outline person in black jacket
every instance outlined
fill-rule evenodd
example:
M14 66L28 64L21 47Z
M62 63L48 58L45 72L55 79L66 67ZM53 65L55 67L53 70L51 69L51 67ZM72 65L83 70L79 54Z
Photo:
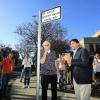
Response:
M73 52L73 57L69 56L66 56L65 54L64 58L67 62L69 65L70 66L72 67L73 75L73 82L75 91L76 99L79 100L88 100L90 99L91 91L92 74L92 69L90 65L89 67L89 54L87 50L86 49L79 46L79 41L76 39L72 39L70 42L71 47Z

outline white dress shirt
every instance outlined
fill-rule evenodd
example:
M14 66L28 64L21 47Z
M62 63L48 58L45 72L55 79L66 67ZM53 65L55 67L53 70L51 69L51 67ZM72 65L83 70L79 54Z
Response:
M72 50L73 52L73 59L79 47L74 50Z

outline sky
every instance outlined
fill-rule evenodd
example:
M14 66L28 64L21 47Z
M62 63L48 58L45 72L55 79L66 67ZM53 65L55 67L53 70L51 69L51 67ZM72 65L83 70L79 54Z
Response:
M60 20L59 20L64 28L67 30L67 33L65 38L72 39L72 38L76 38L80 40L85 37L90 37L96 32L99 30L100 30L100 0L0 0L0 42L4 43L8 45L9 45L14 48L14 45L19 43L19 41L20 37L16 34L14 32L16 31L16 27L24 23L32 22L33 19L32 18L33 15L38 15L38 11L40 10L45 11L45 10L59 6L61 6L62 16Z

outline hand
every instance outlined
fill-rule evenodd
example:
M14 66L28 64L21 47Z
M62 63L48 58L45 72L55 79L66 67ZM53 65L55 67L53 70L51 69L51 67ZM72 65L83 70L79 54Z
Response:
M44 52L44 55L47 55L48 51L46 49Z
M66 55L64 56L65 62L66 60L69 65L70 65L72 61L72 57L70 55Z
M48 51L46 50L45 49L42 57L41 56L40 63L43 64L44 64L46 60L46 58Z
M13 66L11 66L11 71L13 71Z

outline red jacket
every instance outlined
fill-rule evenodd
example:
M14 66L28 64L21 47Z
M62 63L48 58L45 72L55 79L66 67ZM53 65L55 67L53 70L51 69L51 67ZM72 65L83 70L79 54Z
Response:
M11 59L7 58L5 58L2 62L3 65L2 72L6 74L10 74L12 72L13 68L13 61Z

